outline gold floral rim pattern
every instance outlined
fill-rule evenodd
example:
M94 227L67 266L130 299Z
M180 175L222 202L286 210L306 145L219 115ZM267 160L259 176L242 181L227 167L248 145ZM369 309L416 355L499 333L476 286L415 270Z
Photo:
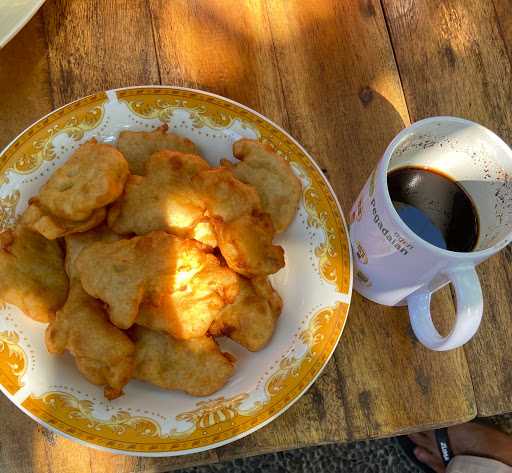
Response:
M339 301L335 306L321 308L310 318L308 327L299 334L299 338L306 348L306 352L299 358L283 356L276 369L265 382L265 400L257 400L248 411L243 406L249 395L244 392L228 398L221 397L195 403L197 408L177 415L175 420L188 422L191 428L179 432L174 429L164 433L159 423L152 418L135 415L127 410L120 410L108 417L97 413L92 402L87 399L80 399L70 392L52 391L39 395L30 394L22 404L23 408L40 420L71 436L98 446L135 453L181 452L214 445L242 436L275 417L299 397L320 372L331 355L344 326L349 305ZM248 122L260 140L269 144L304 173L309 183L302 193L309 226L323 229L325 239L315 249L320 276L349 298L351 270L348 238L335 199L320 173L300 147L285 134L257 114L229 101L196 91L162 87L125 89L116 91L118 99L139 117L168 121L177 109L186 109L190 114L193 127L230 128L236 121L243 129ZM80 140L86 132L96 129L102 122L107 94L103 92L67 105L39 121L19 136L0 156L1 183L8 183L7 172L12 171L18 174L30 173L39 168L43 162L54 159L53 139L63 133L73 140ZM12 395L22 387L21 379L26 369L26 355L20 345L18 333L0 331L0 384ZM0 199L0 225L2 229L13 224L20 192L16 191Z
M184 451L212 445L238 436L253 429L272 418L296 399L319 373L328 359L337 342L338 336L343 327L348 311L348 304L338 303L335 307L321 309L312 319L308 328L301 333L301 338L307 342L308 348L305 355L298 361L286 358L282 360L277 371L270 377L266 384L267 400L258 404L255 408L248 411L241 410L241 403L247 398L247 394L240 394L229 399L219 398L207 401L198 401L196 410L179 414L176 420L187 420L193 425L189 431L177 433L172 431L164 434L156 421L147 417L135 416L126 411L120 411L106 419L101 419L94 414L92 402L85 400L80 400L70 393L58 392L51 392L38 396L31 395L21 404L24 408L43 421L69 435L94 444L113 449L137 452L161 452Z
M0 367L5 368L0 370L0 384L11 394L13 394L23 387L22 378L26 371L27 367L27 357L19 342L19 336L17 332L13 331L0 331Z
M16 190L4 197L0 198L0 230L10 228L15 225L16 217L16 208L18 204L20 198L20 194L19 190Z
M30 174L39 168L43 162L55 160L56 154L53 141L59 134L65 134L76 141L82 139L85 132L97 128L103 117L103 105L107 100L107 94L103 92L85 98L67 105L50 114L34 124L17 138L0 156L0 169L1 173L0 184L8 182L7 174L11 170L19 174Z

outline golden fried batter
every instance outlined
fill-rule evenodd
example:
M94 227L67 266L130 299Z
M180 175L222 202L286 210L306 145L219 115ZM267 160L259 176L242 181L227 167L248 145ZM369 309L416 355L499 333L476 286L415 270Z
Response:
M208 214L211 218L217 237L218 246L229 267L240 274L250 277L274 273L284 266L284 255L281 247L272 245L274 231L270 216L261 212L260 199L255 189L251 186L243 183L236 178L230 170L223 168L200 172L193 180L194 186L205 203Z
M165 149L184 153L197 155L198 151L193 142L188 139L173 133L168 133L168 125L166 123L152 132L138 131L124 131L120 133L117 145L129 163L130 171L134 174L143 176L146 170L145 164L152 154L158 151Z
M106 224L86 232L65 236L66 249L65 268L70 280L70 292L65 305L57 314L56 318L48 327L46 333L46 345L50 353L61 353L66 349L73 354L78 369L92 384L105 385L105 397L113 399L121 395L123 386L128 382L132 375L134 367L134 344L123 332L111 324L102 303L88 295L82 288L76 266L76 260L84 249L96 242L108 242L117 241L122 238L110 230Z
M204 220L197 223L195 225L192 229L188 237L198 241L212 248L216 248L218 245L216 234L213 224L210 219L206 217Z
M255 352L264 348L270 340L274 332L277 321L282 309L282 301L278 293L274 290L266 277L259 277L251 280L240 277L240 291L234 303L225 306L220 313L219 317L215 320L210 328L209 333L215 336L225 335L251 351Z
M197 305L202 309L213 311L216 315L222 306L236 296L232 288L232 278L226 276L226 269L214 262L215 257L204 251L204 246L193 240L185 240L161 231L155 231L145 236L109 243L96 243L84 249L77 258L76 264L84 289L92 296L103 300L108 306L111 321L120 328L127 329L134 323L142 303L151 306L153 310L166 309L166 318L185 321L189 318L192 322L201 315L189 300L195 298L197 303L202 297L209 303Z
M289 163L269 147L255 140L243 139L233 143L233 155L241 161L231 168L235 176L241 181L254 187L260 196L263 210L271 216L275 231L279 233L285 230L291 223L295 216L301 196L301 185L299 180L293 172Z
M150 303L143 303L140 308L136 323L155 330L165 331L177 339L188 339L205 335L214 319L218 317L220 310L228 303L232 303L238 294L239 284L237 275L231 269L221 266L219 261L214 255L196 251L178 253L176 281L173 288L166 292L157 305Z
M104 393L106 398L111 399L118 397L122 394L122 389L132 376L135 363L135 346L128 336L109 322L107 314L104 310L101 302L90 297L83 289L78 279L72 279L70 293L63 308L57 312L57 316L47 327L45 338L47 348L50 353L60 354L67 350L74 356L78 370L92 383L98 385L105 385Z
M154 230L164 230L182 237L190 236L195 225L204 219L205 207L190 182L195 174L209 168L209 164L197 155L189 155L174 151L162 150L152 155L146 164L146 173L145 177L137 176L131 176L121 199L116 202L109 212L108 221L109 225L116 233L123 234L135 233L141 236Z
M122 192L129 173L127 161L117 149L110 145L97 143L94 139L79 147L64 164L55 171L39 192L38 199L41 207L57 218L77 222L89 219L95 210L106 206L118 198Z
M261 211L260 199L256 190L251 186L245 184L236 178L228 169L221 168L200 172L193 180L194 185L205 204L208 211L209 216L219 218L225 222L229 222L244 215L250 214Z
M54 239L70 234L86 231L98 225L105 219L106 213L105 207L119 197L122 192L129 173L127 162L119 151L110 145L100 144L93 139L80 147L61 167L57 169L40 191L37 197L30 200L29 205L21 218L21 222L25 225L49 239Z
M82 250L87 247L96 242L111 242L120 240L122 237L111 231L106 225L102 225L86 232L69 235L65 236L65 246L66 250L65 261L65 269L69 278L79 277L75 263L77 258Z
M8 230L0 234L0 298L6 302L17 306L27 315L36 321L47 322L54 317L56 310L62 307L66 299L68 288L68 280L65 273L63 255L57 242L47 240L38 234L22 226L18 225L14 231Z
M29 200L29 206L22 215L20 219L20 223L39 233L49 240L54 240L57 238L67 235L86 231L99 225L106 218L106 211L105 207L94 210L90 217L83 221L75 221L60 219L52 215L42 208L37 197Z
M136 359L135 378L149 382L165 389L180 390L194 396L208 396L222 388L227 382L233 373L234 369L233 357L220 351L219 347L212 338L205 336L189 340L176 340L164 333L149 330L137 325L133 331L136 348Z
M272 222L268 214L257 214L255 215L244 215L228 223L218 220L213 221L216 230L219 248L229 267L238 273L248 277L262 276L275 273L285 265L283 247L271 244L274 232Z
M227 336L250 351L260 351L272 338L282 307L282 300L266 277L285 265L283 248L272 243L275 233L284 231L293 221L301 195L301 185L287 161L268 147L254 140L242 139L233 144L233 154L240 161L213 170L190 140L168 132L168 126L164 125L151 132L120 132L117 148L91 140L83 145L52 175L36 197L31 198L16 230L0 233L0 299L16 305L34 320L49 322L45 339L48 352L60 354L68 350L74 357L77 368L90 382L103 386L106 399L113 399L121 395L124 387L132 377L172 390L180 390L195 396L208 396L225 386L234 371L234 357L222 352L212 336ZM59 243L53 240L65 236L66 255L64 259Z

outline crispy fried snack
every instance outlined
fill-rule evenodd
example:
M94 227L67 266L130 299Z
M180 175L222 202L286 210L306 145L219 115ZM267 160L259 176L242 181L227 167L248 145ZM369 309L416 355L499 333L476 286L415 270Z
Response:
M241 161L231 167L234 174L239 180L254 187L260 196L263 210L271 216L275 231L278 233L282 232L290 225L294 218L297 210L301 194L301 185L299 180L293 172L289 163L269 147L255 140L243 139L233 143L233 155Z
M54 216L60 219L75 221L83 221L89 218L96 209L104 207L118 198L122 192L129 173L127 161L117 149L110 145L97 143L94 139L78 147L77 151L60 167L56 170L40 191L38 197L41 206Z
M205 336L189 340L176 340L166 334L135 326L133 332L136 348L136 359L135 378L149 382L165 389L174 390L180 390L194 396L208 396L222 388L228 381L234 370L234 360L232 356L221 352L218 346L212 338Z
M212 312L214 318L225 303L232 301L236 295L238 289L233 290L233 279L236 286L236 277L221 266L213 255L206 252L203 245L193 240L185 240L161 231L155 231L145 236L109 243L95 243L82 251L75 262L84 288L91 296L101 299L108 305L111 321L120 328L127 329L133 324L139 311L139 306L143 304L160 313L163 321L157 321L168 328L171 321L193 325L203 317L210 318L208 311ZM187 329L183 327L174 329L178 333L187 333Z
M216 248L218 244L216 233L213 224L209 218L205 216L204 220L200 221L193 227L188 236L188 237L198 241L211 248Z
M105 385L105 398L113 399L121 395L123 387L131 377L134 369L134 344L123 332L111 324L102 303L88 295L82 288L76 266L76 259L84 249L96 242L108 242L117 241L122 238L110 230L105 224L86 232L65 236L66 249L65 268L70 280L70 292L65 305L57 314L56 319L51 322L46 332L46 345L50 353L62 353L65 349L73 353L78 370L93 384Z
M118 241L123 238L112 231L106 225L102 225L86 232L69 235L65 236L65 246L66 250L65 261L65 269L67 274L70 279L80 277L76 268L76 260L82 250L96 242L111 242Z
M274 273L284 266L284 253L281 247L272 245L272 240L274 233L272 222L269 215L261 212L260 199L255 189L251 186L243 183L236 178L230 170L222 168L200 172L193 180L194 185L204 202L215 229L218 245L229 267L235 271L245 276L250 277Z
M151 302L143 303L140 308L136 323L155 330L165 331L177 339L188 339L205 335L211 324L218 316L222 308L228 303L234 302L239 290L239 283L237 275L231 269L221 266L219 261L214 255L194 250L188 249L178 254L176 268L177 272L174 287L167 291L157 305Z
M102 303L89 296L83 289L78 279L72 279L70 293L65 305L57 314L56 318L47 327L45 338L47 350L51 353L60 354L67 350L74 356L78 370L92 383L98 385L105 385L104 394L107 399L113 399L122 395L122 389L132 376L135 364L135 346L128 336L109 322L107 313L103 309Z
M37 198L31 200L27 209L21 219L22 223L51 240L68 234L86 231L104 221L106 213L105 207L119 197L122 192L129 173L127 163L122 154L115 148L109 145L97 143L94 139L82 145L60 168L59 167L41 189Z
M18 225L14 231L8 230L0 234L0 298L8 303L16 305L27 315L36 321L47 322L54 317L56 310L62 307L66 299L68 288L68 280L64 271L63 254L57 242L47 240L38 234L22 226Z
M165 124L151 132L137 131L124 131L120 133L117 144L118 147L128 161L131 173L138 175L144 175L145 171L145 164L152 154L163 149L178 151L187 154L193 154L197 155L198 151L193 142L188 139L172 133L168 133L168 125Z
M189 155L174 151L163 150L155 153L146 163L146 173L145 177L137 176L131 176L121 199L116 202L109 212L108 219L109 226L117 233L122 234L134 233L140 235L148 233L154 230L164 230L182 237L192 236L195 225L205 221L205 207L191 183L193 176L203 170L209 169L208 163L202 158L196 155Z
M29 200L29 206L22 215L20 219L20 223L26 226L34 231L39 233L49 240L54 240L60 237L67 235L86 231L100 224L106 218L106 208L95 209L89 218L83 221L74 221L57 218L46 211L42 208L37 197Z
M219 248L229 267L238 273L248 277L262 276L275 273L285 265L283 247L271 244L274 233L272 222L269 214L258 214L256 215L245 215L228 223L215 219L213 221L216 230Z
M240 291L234 303L225 306L221 311L219 316L213 323L209 330L210 334L214 336L225 335L251 351L255 352L264 348L270 340L274 332L277 321L282 309L282 300L278 293L274 290L266 277L259 277L251 280L240 277Z
M240 181L228 169L222 168L201 171L193 180L194 187L198 192L205 204L210 217L214 217L220 219L225 222L229 222L239 217L261 211L261 205L259 196L255 188Z

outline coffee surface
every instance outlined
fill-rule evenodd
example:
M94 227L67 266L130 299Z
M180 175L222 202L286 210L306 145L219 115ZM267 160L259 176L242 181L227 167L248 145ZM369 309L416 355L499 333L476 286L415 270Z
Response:
M475 248L478 238L478 217L471 199L460 184L446 176L433 170L413 167L405 167L388 172L387 181L388 189L394 206L400 217L407 225L413 231L421 238L438 247L458 252L470 252Z

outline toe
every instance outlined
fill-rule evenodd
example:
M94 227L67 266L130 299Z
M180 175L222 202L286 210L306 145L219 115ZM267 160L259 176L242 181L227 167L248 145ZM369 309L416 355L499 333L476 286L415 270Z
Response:
M420 433L415 433L408 436L410 440L420 447L434 454L437 452L437 445L435 441L434 436L431 432L418 432Z
M440 458L434 455L430 452L421 447L417 447L414 451L414 453L417 459L428 466L437 473L445 473L446 469Z

